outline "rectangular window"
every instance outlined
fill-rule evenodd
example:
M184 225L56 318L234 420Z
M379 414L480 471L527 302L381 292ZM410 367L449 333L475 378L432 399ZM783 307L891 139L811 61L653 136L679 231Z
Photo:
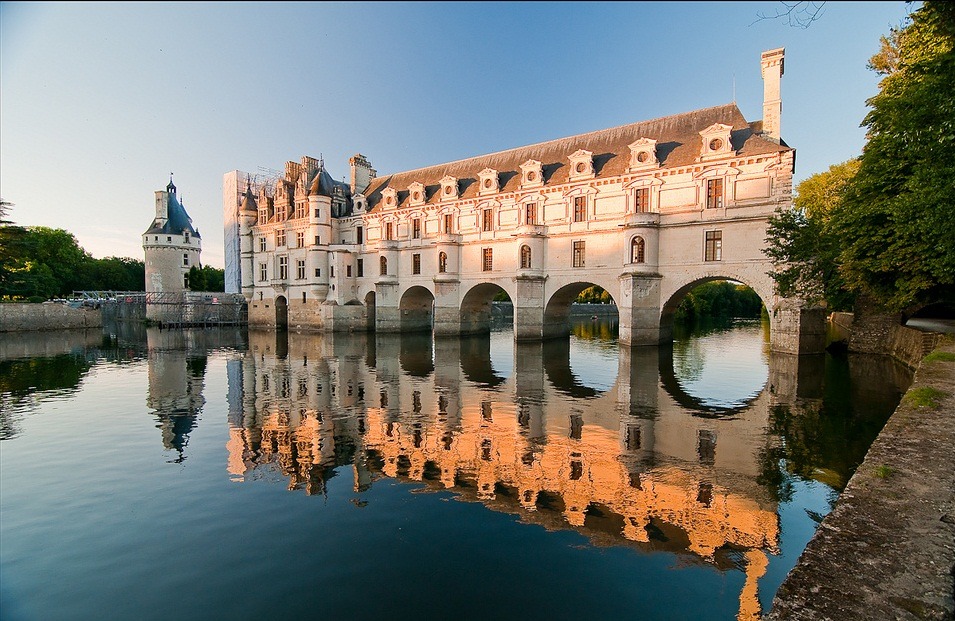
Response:
M300 203L295 206L295 218L304 218L306 213L306 206L304 203Z
M268 219L267 210L263 209L259 211L259 215L258 222L260 224L266 224Z
M417 253L412 255L412 274L421 274L421 255Z
M389 222L385 224L385 233L384 240L393 240L393 223Z
M321 276L321 269L319 268L315 268L314 275L316 278L320 278Z
M493 254L491 248L485 248L482 250L483 256L483 271L491 271L493 267Z
M316 235L315 237L314 235L314 245L320 245L320 236Z
M712 179L707 181L707 197L706 208L719 208L723 206L723 179Z
M453 233L453 214L444 214L443 218L444 226L444 233L449 234Z
M363 277L363 259L358 258L360 259L357 259L357 277Z
M276 232L276 247L284 247L286 244L286 231L282 230Z
M296 278L302 281L305 277L306 271L305 264L305 260L298 260L296 263L297 270L296 273Z
M574 198L573 213L573 222L581 222L586 220L587 214L587 200L586 196L579 196Z
M585 267L585 241L573 241L573 267Z
M188 253L183 253L183 266L189 266L189 258Z
M536 203L527 203L525 207L525 225L536 225Z
M265 252L267 249L267 245L266 238L264 237L260 237L259 240L259 248L260 252Z
M297 232L296 235L296 243L298 248L302 248L305 247L305 233L303 232Z
M649 212L649 188L641 188L636 190L635 195L635 212Z
M720 230L715 231L706 231L705 236L705 246L704 261L721 261L721 251L722 239Z
M279 258L279 280L288 280L288 256L284 256Z
M359 225L356 229L356 243L358 244L362 244L363 242L363 227Z
M346 265L346 277L349 277L349 279L352 275L352 265L348 264L350 265Z
M335 276L335 269L333 265L330 265L329 268L329 276L330 278L334 278Z
M493 228L493 209L484 209L482 217L482 231L491 231Z
M259 263L259 281L262 282L267 281L267 263Z
M421 239L421 220L416 218L412 220L412 239Z
M183 231L184 242L188 244L190 240L190 235L188 231Z

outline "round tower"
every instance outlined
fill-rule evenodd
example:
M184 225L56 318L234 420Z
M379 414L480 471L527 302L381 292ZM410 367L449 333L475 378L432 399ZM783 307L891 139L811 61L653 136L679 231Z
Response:
M253 271L254 259L253 233L252 229L258 218L258 205L252 190L251 177L247 181L247 188L243 196L242 202L239 208L240 270L241 277L240 290L248 302L252 300L254 288Z
M165 190L155 191L155 217L151 225L143 235L143 245L145 256L145 289L147 293L169 293L182 292L189 289L188 274L191 266L200 266L201 238L177 196L176 188L171 179Z

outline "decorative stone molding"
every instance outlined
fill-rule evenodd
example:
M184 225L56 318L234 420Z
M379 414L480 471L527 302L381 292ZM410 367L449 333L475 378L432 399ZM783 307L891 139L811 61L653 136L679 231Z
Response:
M479 195L493 194L499 192L499 176L498 171L488 168L486 168L479 173Z
M530 188L543 186L543 177L542 162L531 159L520 165L521 173L521 188Z
M657 141L649 138L642 137L629 145L631 156L628 171L630 172L652 168L658 168L660 165L656 152L656 145Z
M409 203L412 207L425 205L426 197L425 186L419 182L414 182L409 185Z
M573 181L585 179L591 179L595 177L595 173L593 163L593 152L581 149L568 156L570 164L569 180Z
M735 152L732 148L731 137L732 126L716 123L700 132L701 138L701 152L700 159L703 160L735 154Z
M381 203L385 209L393 209L397 207L398 201L397 196L398 192L393 188L386 188L381 191L382 198Z
M448 175L440 180L441 187L440 196L440 201L457 199L459 194L458 181L455 177Z

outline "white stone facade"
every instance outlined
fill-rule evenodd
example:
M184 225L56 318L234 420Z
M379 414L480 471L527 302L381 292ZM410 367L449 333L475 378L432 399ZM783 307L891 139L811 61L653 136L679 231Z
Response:
M583 289L597 284L611 294L620 312L620 342L630 345L667 341L673 313L687 290L707 280L732 279L753 287L773 315L773 346L784 351L803 352L798 306L776 300L768 273L773 268L763 253L768 219L776 210L791 207L794 152L778 136L783 49L763 53L761 66L772 125L746 121L734 103L378 178L365 156L352 157L351 185L331 183L323 163L307 157L289 164L272 189L238 170L225 175L225 187L248 187L245 195L226 198L225 211L239 221L241 289L249 301L249 325L334 331L369 330L392 332L427 330L449 335L488 330L491 298L503 289L514 303L514 327L517 340L534 340L566 334L569 305Z

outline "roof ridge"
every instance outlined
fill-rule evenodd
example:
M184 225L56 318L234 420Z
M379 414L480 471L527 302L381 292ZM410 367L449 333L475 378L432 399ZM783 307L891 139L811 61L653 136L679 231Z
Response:
M377 179L443 167L448 167L465 162L497 156L524 149L537 148L550 144L576 138L582 138L596 134L605 133L636 125L656 123L668 119L701 113L722 108L732 107L739 108L734 102L713 106L634 122L607 128L562 137L478 155L426 166L379 175Z

